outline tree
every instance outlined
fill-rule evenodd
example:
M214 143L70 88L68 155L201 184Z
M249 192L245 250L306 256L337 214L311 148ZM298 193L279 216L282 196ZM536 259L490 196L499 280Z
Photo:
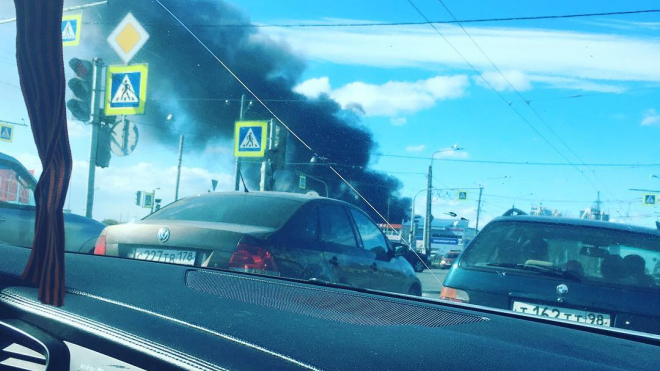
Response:
M111 219L105 219L101 222L109 226L114 225L120 224L117 220Z

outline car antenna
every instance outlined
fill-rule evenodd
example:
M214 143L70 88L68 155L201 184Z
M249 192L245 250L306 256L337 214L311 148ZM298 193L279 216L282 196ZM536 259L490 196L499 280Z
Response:
M243 184L244 190L245 193L249 193L249 191L247 187L241 171L239 170L238 172L241 180Z

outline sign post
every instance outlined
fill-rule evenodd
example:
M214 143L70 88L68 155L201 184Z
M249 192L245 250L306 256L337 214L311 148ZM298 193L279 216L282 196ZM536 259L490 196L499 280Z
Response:
M8 142L12 142L13 140L14 126L10 124L2 123L0 123L0 140L3 141Z
M146 31L132 14L128 13L125 17L107 38L107 41L125 64L128 64L135 55L147 41L149 39L149 35Z
M467 202L468 200L468 191L466 190L458 190L458 200L460 201Z
M147 88L148 64L137 64L128 66L108 66L107 71L105 102L105 114L110 116L123 115L137 115L145 113L145 106L147 95Z
M657 203L657 195L655 194L648 194L648 193L643 195L643 205L646 206L655 206Z
M79 45L82 20L82 14L77 14L75 15L65 15L62 17L61 30L63 46L74 46Z
M267 125L267 121L237 121L235 127L235 140L234 153L236 157L263 157L266 149Z
M132 153L136 147L139 138L139 134L137 126L134 123L127 120L124 120L112 126L110 138L110 148L113 153L118 156L126 156Z

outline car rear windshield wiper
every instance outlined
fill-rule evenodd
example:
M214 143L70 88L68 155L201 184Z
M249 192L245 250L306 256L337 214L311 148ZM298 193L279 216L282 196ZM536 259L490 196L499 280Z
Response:
M561 278L568 279L579 282L582 280L575 275L568 272L560 269L547 267L538 265L528 264L530 265L515 263L490 263L486 266L499 267L531 271L539 273L543 275Z

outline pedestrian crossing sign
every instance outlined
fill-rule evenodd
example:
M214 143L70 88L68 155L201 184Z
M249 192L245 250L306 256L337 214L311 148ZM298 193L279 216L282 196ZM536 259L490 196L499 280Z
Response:
M80 39L80 35L82 14L77 14L75 15L67 15L63 16L61 24L61 30L63 46L74 46L79 44Z
M657 198L655 194L644 194L643 203L644 206L655 206L657 202Z
M468 192L465 190L459 190L458 193L458 200L461 201L468 201Z
M129 115L144 114L147 94L147 86L148 64L136 64L125 66L109 66L107 70L107 75L105 101L105 115L111 116L118 115Z
M144 202L142 207L145 208L152 208L154 204L154 192L148 193L149 192L144 192Z
M3 141L8 142L12 142L13 140L13 132L14 128L13 125L3 123L1 124L0 125L0 140Z
M234 153L236 157L263 157L265 153L267 125L267 121L237 121L235 127L235 142Z

